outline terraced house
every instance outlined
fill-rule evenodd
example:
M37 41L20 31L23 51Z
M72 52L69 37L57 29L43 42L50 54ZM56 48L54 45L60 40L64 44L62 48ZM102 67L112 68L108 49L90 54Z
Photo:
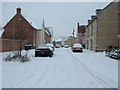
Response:
M120 33L120 28L119 30L120 22L119 24L120 20L119 22L120 14L119 16L120 8L120 2L112 2L103 9L97 9L96 11L96 15L91 16L91 20L88 20L88 24L86 28L86 36L85 40L86 44L86 48L94 51L103 51L109 48L110 47L114 48L118 48L119 46L119 41L118 36Z

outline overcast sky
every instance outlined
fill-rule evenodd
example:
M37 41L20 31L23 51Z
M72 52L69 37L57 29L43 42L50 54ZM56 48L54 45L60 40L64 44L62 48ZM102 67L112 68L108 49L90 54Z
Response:
M47 3L41 2L22 2L3 2L2 5L2 26L4 26L16 13L16 8L19 7L22 9L22 15L26 17L30 18L31 21L35 24L36 24L37 28L41 28L43 19L45 20L45 25L49 27L53 27L54 37L55 39L61 37L67 37L71 35L73 29L75 29L76 31L78 21L80 24L81 25L85 25L87 24L87 20L90 19L91 15L94 15L97 8L104 8L107 4L108 6L109 2L73 2L75 3L71 2L45 2Z

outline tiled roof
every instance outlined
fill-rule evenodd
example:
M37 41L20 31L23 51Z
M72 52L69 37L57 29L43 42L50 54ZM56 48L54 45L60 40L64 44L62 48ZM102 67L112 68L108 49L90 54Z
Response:
M41 27L36 25L31 18L27 17L26 15L22 15L33 27L37 29L41 29Z

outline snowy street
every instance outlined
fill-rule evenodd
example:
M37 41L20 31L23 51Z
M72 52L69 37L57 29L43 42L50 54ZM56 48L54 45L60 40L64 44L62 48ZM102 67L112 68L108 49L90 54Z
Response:
M2 61L2 69L3 67L2 76L2 87L5 88L117 88L118 86L118 61L107 57L106 58L104 53L95 53L91 51L85 50L84 49L83 53L73 53L70 48L57 48L56 47L54 56L52 58L46 57L35 57L34 55L34 51L36 50L30 50L28 53L31 60L32 61L24 63L16 62L8 62ZM7 53L3 53L3 57L5 57Z

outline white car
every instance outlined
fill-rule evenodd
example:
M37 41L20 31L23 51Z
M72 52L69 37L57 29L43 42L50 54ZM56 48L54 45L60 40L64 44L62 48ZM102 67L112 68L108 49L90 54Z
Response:
M54 45L51 43L46 43L46 45L52 47L52 48L54 52Z
M61 46L58 44L55 45L56 48L60 48Z
M64 45L65 48L69 48L69 45Z
M74 52L83 52L83 48L81 44L77 43L73 45L72 50Z

